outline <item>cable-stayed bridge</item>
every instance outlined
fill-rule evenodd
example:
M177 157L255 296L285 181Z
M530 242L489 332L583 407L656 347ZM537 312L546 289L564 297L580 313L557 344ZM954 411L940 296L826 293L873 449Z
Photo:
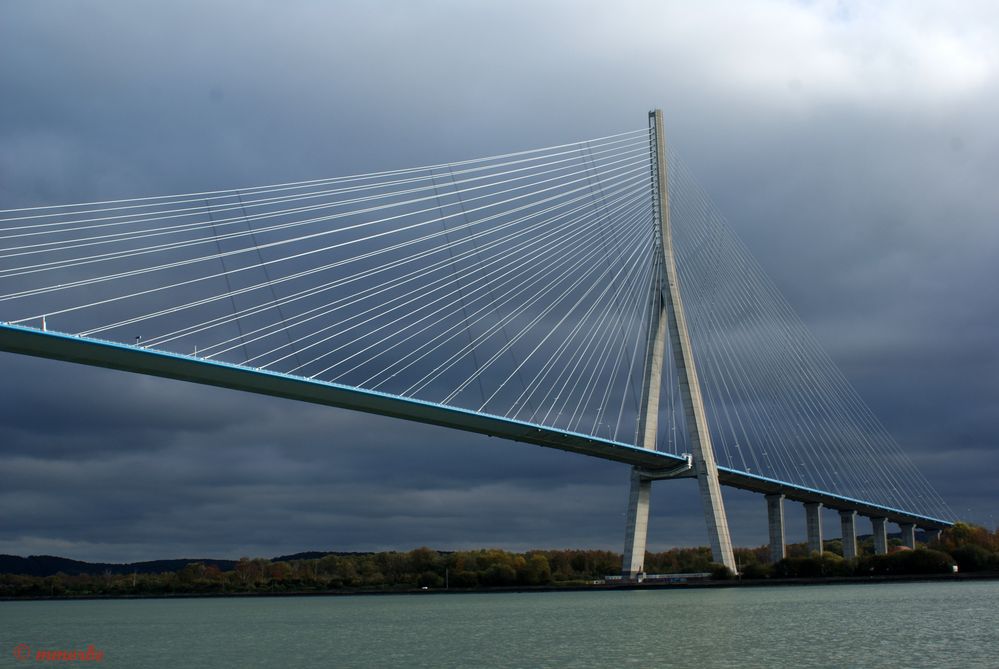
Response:
M805 503L810 544L821 550L823 506L840 511L845 556L856 556L856 514L871 518L877 552L887 551L886 522L899 523L904 542L913 546L915 527L938 532L954 515L828 357L677 157L666 149L660 112L652 112L648 127L586 141L445 164L251 188L0 211L0 349L359 410L497 436L622 462L633 466L623 571L631 577L643 571L650 486L657 479L692 476L697 479L716 561L735 567L720 485L766 494L773 558L784 556L784 499Z

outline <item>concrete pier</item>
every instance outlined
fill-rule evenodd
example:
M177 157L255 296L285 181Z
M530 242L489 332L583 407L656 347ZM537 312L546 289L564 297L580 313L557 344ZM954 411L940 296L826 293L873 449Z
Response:
M941 529L925 529L926 541L927 543L931 543L939 540L941 535Z
M770 555L770 563L776 563L786 557L786 547L784 513L784 504L785 494L766 494L768 517Z
M821 511L823 504L816 502L808 502L804 504L806 515L806 523L808 547L809 551L821 553L823 550L823 535L821 519Z
M844 559L855 559L858 555L856 533L856 511L852 510L842 510L839 513L841 522L842 550Z
M899 526L901 530L901 537L902 545L915 550L915 523L900 523Z
M871 520L874 543L875 554L880 555L887 555L887 518L883 517L872 517Z
M644 571L644 561L646 549L650 496L652 480L641 476L637 470L633 468L627 518L625 545L625 550L623 558L622 575L625 579L636 580Z

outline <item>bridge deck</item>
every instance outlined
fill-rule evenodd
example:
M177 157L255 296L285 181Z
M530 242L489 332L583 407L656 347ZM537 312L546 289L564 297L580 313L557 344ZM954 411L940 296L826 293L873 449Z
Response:
M0 350L4 351L221 387L371 413L468 431L611 460L653 471L674 469L686 459L675 455L643 449L636 446L454 407L275 372L123 344L0 323ZM949 527L949 522L727 468L719 466L719 479L725 485L761 493L783 493L790 499L806 502L820 502L830 508L856 511L862 515L887 517L892 522L917 524L928 529Z

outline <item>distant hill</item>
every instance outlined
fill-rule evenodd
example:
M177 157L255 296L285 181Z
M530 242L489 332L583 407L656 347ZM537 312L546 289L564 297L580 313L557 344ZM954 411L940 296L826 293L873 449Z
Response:
M0 554L0 574L17 574L43 577L53 575L60 572L68 575L91 574L117 574L177 572L192 563L217 566L222 571L231 571L238 561L232 560L203 558L199 559L168 559L129 563L93 563L46 555L22 557L13 555ZM328 555L347 556L366 555L371 554L366 552L310 551L270 558L272 562L319 559Z
M328 555L343 556L372 555L372 552L328 551L308 551L288 555L284 555L271 558L272 562L304 560L320 559Z
M206 565L214 565L224 571L231 570L237 562L232 560L202 559L172 559L120 564L112 563L91 563L54 556L33 556L23 557L11 555L0 555L0 573L28 575L41 577L53 575L60 572L69 575L110 573L115 574L150 573L172 572L180 570L190 563L202 563Z

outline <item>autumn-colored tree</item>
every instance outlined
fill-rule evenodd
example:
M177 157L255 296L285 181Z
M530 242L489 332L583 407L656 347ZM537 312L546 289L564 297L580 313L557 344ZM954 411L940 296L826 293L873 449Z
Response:
M270 563L267 568L267 575L270 580L281 583L291 578L293 570L290 564L283 561Z

